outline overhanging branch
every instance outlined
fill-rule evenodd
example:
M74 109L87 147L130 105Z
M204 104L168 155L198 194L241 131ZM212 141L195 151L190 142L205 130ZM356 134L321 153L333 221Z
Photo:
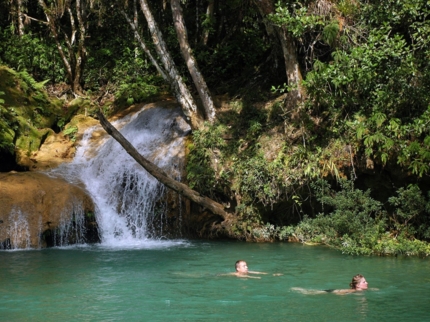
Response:
M231 214L224 211L224 206L207 197L200 195L197 191L193 190L186 185L172 178L160 168L142 156L126 138L106 119L101 111L97 113L102 126L108 134L112 136L125 150L129 155L135 159L144 169L167 187L184 196L196 203L206 208L212 213L220 216L225 220L231 217Z

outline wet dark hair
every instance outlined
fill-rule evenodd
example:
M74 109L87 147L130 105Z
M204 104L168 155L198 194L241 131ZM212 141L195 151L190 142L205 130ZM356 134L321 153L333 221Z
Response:
M350 284L351 289L356 289L357 285L361 280L362 278L363 280L364 276L360 274L355 275L352 279L352 280Z
M246 261L242 260L238 260L237 262L236 260L235 266L236 272L238 270L239 264L243 262L246 263Z

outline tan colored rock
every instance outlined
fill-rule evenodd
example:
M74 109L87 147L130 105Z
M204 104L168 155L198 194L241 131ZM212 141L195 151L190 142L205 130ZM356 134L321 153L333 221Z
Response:
M69 124L69 126L77 126L77 132L73 134L74 139L72 139L68 136L61 133L56 134L51 130L46 139L37 151L35 151L29 154L28 151L18 150L16 151L17 157L17 163L21 166L28 168L28 170L33 171L47 170L55 168L63 163L72 161L76 151L76 143L82 139L84 133L88 128L99 124L98 120L91 117L87 117L83 115L78 115L73 118Z
M17 163L31 170L44 170L58 167L62 163L72 161L75 152L75 148L73 143L61 134L55 134L55 133L48 136L48 137L38 151L32 152L29 156L26 151L18 150L17 153Z
M71 229L76 226L76 222L80 220L79 224L83 223L82 217L88 214L94 214L94 205L91 198L83 188L69 183L63 179L53 178L38 172L26 172L22 173L10 172L8 173L0 173L0 242L5 247L8 243L11 248L35 248L46 247L47 241L43 238L47 232L55 234L61 227ZM88 226L88 220L85 220L84 224ZM65 237L72 243L69 237Z

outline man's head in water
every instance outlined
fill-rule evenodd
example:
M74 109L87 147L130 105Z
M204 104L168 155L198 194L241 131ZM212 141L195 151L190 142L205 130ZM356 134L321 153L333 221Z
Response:
M243 260L238 260L235 265L236 272L239 274L247 274L248 272L248 268L247 263Z

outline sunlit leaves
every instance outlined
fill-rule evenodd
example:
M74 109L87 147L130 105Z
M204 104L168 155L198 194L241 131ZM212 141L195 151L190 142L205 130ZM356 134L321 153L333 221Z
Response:
M276 13L269 16L269 19L276 24L281 26L282 25L286 26L291 33L296 37L300 37L307 31L314 28L319 25L320 26L324 25L323 18L315 15L308 14L308 8L304 6L298 2L295 2L290 8L284 6L278 5L276 9Z
M430 75L428 60L421 60L420 54L413 51L416 45L408 42L404 35L393 29L390 21L381 20L379 27L370 31L367 41L356 46L349 51L339 50L332 53L332 61L328 63L315 61L313 71L307 75L304 85L312 100L314 113L323 113L330 116L329 121L332 121L331 133L347 133L337 130L339 118L345 118L345 123L350 130L351 139L360 140L366 155L384 164L393 159L420 177L429 171L426 165L428 160L422 140L430 134L428 125L429 119L427 108L430 103L430 99L428 95Z
M338 36L339 32L339 23L336 21L332 21L323 28L322 34L322 38L324 42L331 46L334 46L334 44Z

